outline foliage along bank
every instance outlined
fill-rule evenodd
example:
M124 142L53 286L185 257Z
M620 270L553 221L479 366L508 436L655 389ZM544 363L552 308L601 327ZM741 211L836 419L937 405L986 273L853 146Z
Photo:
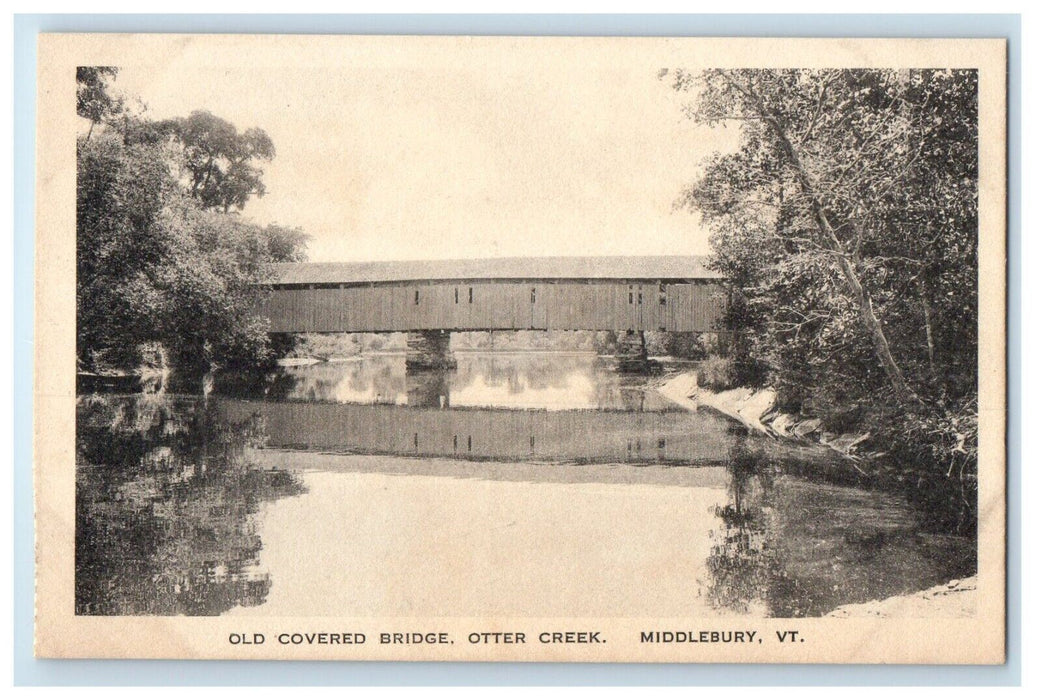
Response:
M261 163L274 157L274 145L260 128L239 133L234 126L207 112L194 112L185 119L153 120L144 112L133 113L124 99L112 95L111 82L119 70L109 67L82 67L77 70L77 113L90 124L77 140L77 354L79 370L89 372L127 371L144 365L168 365L183 376L196 379L217 366L256 365L271 359L267 328L253 312L258 292L253 283L264 277L270 263L302 260L306 236L298 229L274 225L260 226L237 215L251 197L264 195Z
M957 70L751 70L663 71L677 91L693 96L687 116L711 127L740 129L738 150L715 154L704 163L704 175L682 194L681 203L698 211L712 231L713 267L728 277L734 293L728 325L739 333L734 347L734 384L776 387L781 411L820 417L831 432L868 431L871 436L863 446L910 486L910 493L948 529L973 532L976 522L977 423L977 73Z

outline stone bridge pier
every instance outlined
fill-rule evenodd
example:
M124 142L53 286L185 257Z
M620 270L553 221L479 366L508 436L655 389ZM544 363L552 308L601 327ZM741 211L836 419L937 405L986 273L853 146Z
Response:
M450 349L450 343L451 333L446 330L426 330L422 331L410 331L407 336L407 344L406 367L407 371L418 370L435 370L456 369L457 361Z
M644 331L627 331L617 335L616 363L617 371L625 373L651 373L661 369L660 364L653 360L649 360L647 350Z

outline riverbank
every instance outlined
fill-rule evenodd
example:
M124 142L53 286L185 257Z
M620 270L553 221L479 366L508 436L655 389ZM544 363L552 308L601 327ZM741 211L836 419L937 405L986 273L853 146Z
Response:
M656 387L659 392L675 403L691 410L700 406L708 406L740 422L750 430L774 437L809 444L823 445L843 456L854 460L858 458L857 447L869 437L868 433L858 434L833 434L822 429L822 421L816 417L805 417L776 410L776 392L771 389L752 389L744 387L715 392L699 387L697 371L682 371L671 376Z
M940 617L949 618L962 618L975 616L977 600L977 575L958 579L922 591L859 604L842 605L825 616L828 617L851 618L856 617L902 618Z

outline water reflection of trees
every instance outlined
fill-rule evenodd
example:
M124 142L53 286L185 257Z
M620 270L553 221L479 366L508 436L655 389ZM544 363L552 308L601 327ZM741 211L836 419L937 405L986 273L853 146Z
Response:
M677 406L656 392L647 390L645 377L620 374L593 354L539 353L461 353L457 370L406 371L404 355L367 356L357 361L321 363L300 367L281 368L276 372L250 377L224 374L215 385L215 392L222 396L280 401L327 402L366 404L406 404L413 407L444 408L454 405L467 405L466 393L477 389L481 394L481 400L498 407L512 407L515 398L526 399L526 392L573 389L577 407L617 411L650 412L678 411Z
M276 400L283 399L313 401L343 401L345 396L354 396L349 402L395 403L406 397L409 405L425 406L450 405L452 393L476 385L498 388L504 387L510 396L519 396L526 392L569 388L579 374L593 386L592 404L614 410L662 410L669 405L660 400L649 409L645 404L647 395L640 377L623 377L601 366L593 354L529 354L519 353L483 354L459 352L458 368L450 372L406 372L404 356L369 356L357 362L329 363L286 369L270 379L265 390L254 395Z
M969 538L929 538L917 528L915 515L898 494L864 488L833 462L830 470L824 463L785 458L773 443L759 451L756 440L737 436L729 460L728 502L714 509L718 527L711 532L704 593L709 604L722 611L778 617L819 616L845 603L865 602L936 585L974 571L975 550Z
M595 357L591 355L547 354L532 354L516 353L467 355L461 352L458 356L459 365L452 378L453 387L462 388L479 381L490 387L506 386L510 395L517 395L529 390L563 389L569 387L575 374L583 374L600 381L594 370Z
M771 488L772 472L765 468L766 460L762 452L750 450L739 441L733 451L728 466L730 478L727 504L714 508L716 517L720 519L719 527L710 533L710 554L707 560L707 568L710 579L706 593L709 603L717 608L743 614L766 609L770 582L770 549L768 545L768 508L766 496Z
M76 614L115 615L216 615L238 605L253 606L263 603L272 584L269 576L256 570L261 546L254 517L261 503L304 492L299 480L288 471L255 469L246 459L245 448L261 440L252 422L233 424L220 421L206 400L153 397L89 397L81 398L77 411L76 553Z

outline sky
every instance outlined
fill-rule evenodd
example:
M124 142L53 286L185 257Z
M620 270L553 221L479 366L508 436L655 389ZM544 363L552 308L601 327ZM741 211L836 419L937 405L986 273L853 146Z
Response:
M658 75L664 59L635 49L606 50L603 44L546 45L536 42L459 44L432 52L430 45L399 38L313 60L278 54L202 62L188 52L157 65L122 65L115 90L143 101L154 118L181 116L202 108L243 128L264 128L275 144L276 158L264 166L267 195L249 202L242 214L258 222L298 226L311 236L308 258L314 261L396 260L547 255L705 254L709 240L696 214L674 206L683 189L697 178L700 160L717 149L732 149L737 130L710 129L686 119L681 108L691 95L679 95Z

